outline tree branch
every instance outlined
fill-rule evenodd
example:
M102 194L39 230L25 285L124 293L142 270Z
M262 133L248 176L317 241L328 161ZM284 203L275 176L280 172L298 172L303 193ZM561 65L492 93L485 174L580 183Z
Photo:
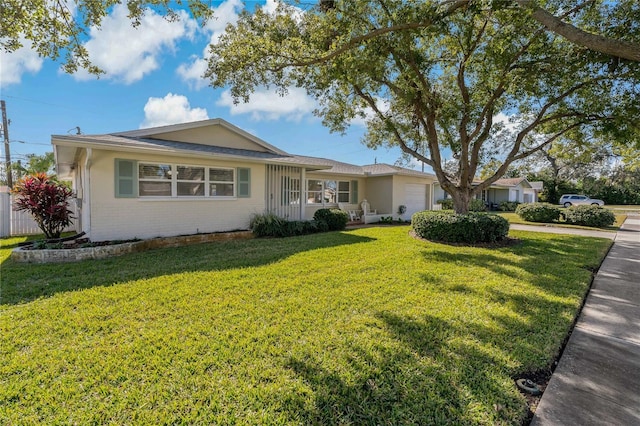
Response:
M603 36L587 32L563 21L557 17L533 3L532 0L515 0L520 6L532 8L532 17L551 31L565 38L575 44L609 55L637 62L640 62L640 44L629 42L624 40L607 38Z

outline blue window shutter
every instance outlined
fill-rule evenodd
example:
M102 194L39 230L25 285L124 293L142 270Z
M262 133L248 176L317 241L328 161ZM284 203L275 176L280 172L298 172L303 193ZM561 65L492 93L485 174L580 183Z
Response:
M351 183L351 190L350 203L353 204L358 204L358 181L356 180L352 180Z
M132 160L115 159L115 198L133 198L137 196L137 161Z
M251 194L250 193L250 175L251 169L247 168L237 168L237 186L238 184L237 193L237 198L250 198Z

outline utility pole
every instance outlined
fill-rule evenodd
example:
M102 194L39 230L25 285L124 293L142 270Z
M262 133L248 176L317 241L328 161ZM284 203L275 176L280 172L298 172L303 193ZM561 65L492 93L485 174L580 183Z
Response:
M0 100L0 104L2 113L2 121L4 137L5 157L5 171L7 179L7 184L11 190L13 187L13 183L11 167L10 148L9 142L8 123L6 112L6 105L4 100Z

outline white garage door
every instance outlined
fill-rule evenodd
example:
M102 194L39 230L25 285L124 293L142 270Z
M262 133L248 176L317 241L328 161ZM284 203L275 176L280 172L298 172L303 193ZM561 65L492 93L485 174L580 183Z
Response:
M405 204L407 208L406 212L403 216L408 219L414 213L420 211L426 210L427 206L427 185L423 184L405 184Z

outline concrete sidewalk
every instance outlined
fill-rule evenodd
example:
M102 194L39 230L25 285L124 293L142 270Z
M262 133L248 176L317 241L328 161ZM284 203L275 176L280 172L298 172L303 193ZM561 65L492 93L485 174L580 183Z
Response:
M537 408L531 426L552 425L640 425L640 216L629 216L615 237L613 246L599 269L581 314L554 373Z

